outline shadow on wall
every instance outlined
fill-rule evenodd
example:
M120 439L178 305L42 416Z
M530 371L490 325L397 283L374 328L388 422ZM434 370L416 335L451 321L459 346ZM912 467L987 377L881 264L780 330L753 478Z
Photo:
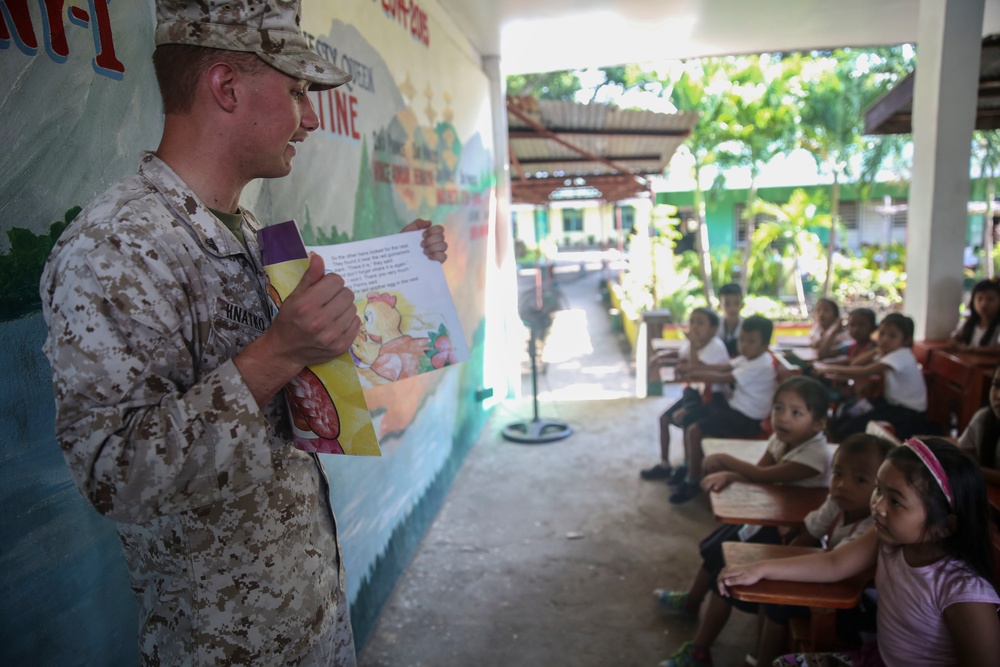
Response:
M137 611L114 524L95 512L76 489L54 436L54 408L49 365L41 350L46 330L40 312L0 324L0 400L5 409L0 417L0 505L4 513L0 535L0 650L0 665L138 665Z

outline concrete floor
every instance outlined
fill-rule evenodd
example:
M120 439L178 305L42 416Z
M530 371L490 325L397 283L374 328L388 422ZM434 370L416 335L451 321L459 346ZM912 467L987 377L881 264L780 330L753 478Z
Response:
M651 594L654 587L686 587L700 564L696 544L716 526L703 498L679 507L670 506L666 484L641 481L637 471L657 460L657 415L680 391L669 386L665 397L633 399L635 380L621 334L613 333L598 291L599 264L589 264L586 271L577 258L556 270L567 308L557 314L544 353L546 372L539 376L539 416L566 421L575 432L568 439L545 445L514 444L501 438L503 426L532 417L530 369L523 359L524 398L497 406L459 474L441 511L393 593L360 656L360 667L489 667L534 666L617 667L657 665L695 632L696 620L668 616L659 609ZM756 618L736 612L713 651L716 665L742 665L756 628Z

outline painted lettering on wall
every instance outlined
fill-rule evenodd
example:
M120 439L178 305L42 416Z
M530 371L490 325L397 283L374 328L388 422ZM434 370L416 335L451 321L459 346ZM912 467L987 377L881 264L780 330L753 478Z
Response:
M116 56L111 22L108 7L110 0L88 0L89 10L71 5L66 14L71 24L83 28L91 28L96 56L92 59L92 65L96 73L115 80L123 80L125 66ZM39 47L39 36L28 8L29 0L0 0L0 49L8 49L12 41L23 54L35 57ZM51 60L60 64L67 62L70 54L65 24L63 19L65 0L35 0L41 6L41 44Z
M410 33L412 38L429 47L430 41L429 24L427 15L414 0L373 0L373 2L380 2L385 15L391 19L395 19L397 23Z
M344 86L350 91L357 87L372 93L376 93L373 68L345 53L340 55L338 49L309 33L303 32L309 48L319 56L339 66L353 76L353 80Z
M316 91L317 99L317 113L320 123L320 130L326 131L356 140L361 140L357 125L358 110L357 110L358 98L349 92L340 88L321 91Z

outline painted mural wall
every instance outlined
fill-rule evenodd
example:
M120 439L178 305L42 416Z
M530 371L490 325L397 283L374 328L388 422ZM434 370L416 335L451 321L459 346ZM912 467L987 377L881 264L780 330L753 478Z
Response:
M484 367L487 289L504 257L491 204L496 192L489 82L474 54L433 0L304 0L302 24L313 48L353 74L354 82L336 90L311 94L322 125L299 150L291 177L252 184L242 200L266 224L295 218L309 244L335 243L393 233L420 216L445 225L450 247L445 272L471 352L470 362L371 390L367 396L385 456L379 459L325 456L348 569L348 591L359 642L364 641L384 600L447 492L448 486L484 422L489 369ZM155 149L162 123L151 62L154 22L153 0L132 2L41 0L0 0L0 215L0 501L4 509L0 539L0 664L136 664L136 611L113 525L90 508L74 487L53 434L54 413L48 364L40 350L45 334L37 296L38 277L49 248L77 211L114 181L136 170L142 151Z

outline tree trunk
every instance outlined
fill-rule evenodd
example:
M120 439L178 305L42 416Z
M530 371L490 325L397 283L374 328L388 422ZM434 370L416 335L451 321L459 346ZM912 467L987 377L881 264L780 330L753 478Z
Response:
M839 220L840 186L839 183L839 170L834 169L833 178L833 182L831 186L831 223L828 237L826 263L826 274L824 282L822 294L823 298L829 298L834 272L834 268L833 263L837 245L837 227Z
M993 174L991 173L987 181L986 204L986 210L984 218L983 243L985 276L989 279L993 278L995 273L994 268L994 260L993 251L995 240L993 237L993 218L994 208L993 204L995 195L995 179Z
M752 256L752 239L755 227L755 217L753 210L757 195L756 176L752 174L746 211L745 229L746 231L743 256L743 264L740 276L740 284L743 295L746 296L748 292L750 268L750 264Z
M695 185L694 196L694 206L697 218L698 227L695 241L696 249L699 259L699 266L706 302L710 308L715 308L715 296L711 268L711 261L703 195L700 185L700 166L696 160L694 168Z

